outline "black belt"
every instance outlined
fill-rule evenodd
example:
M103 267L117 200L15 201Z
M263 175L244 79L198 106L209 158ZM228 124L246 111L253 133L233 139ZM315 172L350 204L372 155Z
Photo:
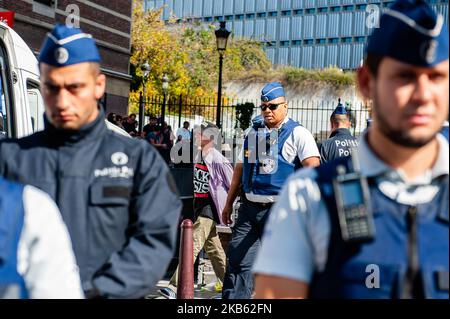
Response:
M274 203L275 202L264 203L256 202L248 200L245 196L245 199L249 204L262 207L265 208L270 208Z

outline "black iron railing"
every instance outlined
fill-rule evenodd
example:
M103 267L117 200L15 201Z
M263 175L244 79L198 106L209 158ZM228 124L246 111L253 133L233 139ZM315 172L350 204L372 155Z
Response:
M165 113L165 120L171 127L174 132L183 125L183 121L189 121L192 128L195 124L199 124L205 120L215 123L217 106L216 99L210 98L202 98L190 99L182 96L166 98ZM336 101L318 101L296 100L288 100L288 115L308 129L313 135L318 143L329 137L330 129L329 117L336 106ZM236 112L235 108L236 104L253 103L253 118L260 113L259 107L260 100L242 99L229 99L223 98L222 103L221 115L222 131L224 137L231 138L235 136L237 130L240 126L236 118ZM356 104L348 107L351 113L352 126L351 131L357 137L366 127L366 122L369 117L369 110L364 104ZM145 116L144 125L148 122L150 116L161 117L164 101L163 96L153 96L144 101L145 109ZM139 101L130 101L130 104L139 105Z

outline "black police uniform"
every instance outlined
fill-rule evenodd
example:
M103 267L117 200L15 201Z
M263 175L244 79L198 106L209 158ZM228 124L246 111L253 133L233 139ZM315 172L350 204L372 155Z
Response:
M345 128L339 128L332 132L329 139L322 142L320 148L321 162L325 163L337 158L349 156L352 147L357 147L358 143L357 139L353 136L351 134L349 130Z
M137 298L145 296L163 276L174 252L177 226L181 208L181 204L167 167L156 150L146 142L119 135L107 129L104 120L104 115L102 111L96 120L77 131L59 131L46 121L45 130L18 140L5 139L0 142L0 174L9 179L33 185L47 192L55 201L59 207L70 234L84 289L89 292L94 286L104 297L125 298Z

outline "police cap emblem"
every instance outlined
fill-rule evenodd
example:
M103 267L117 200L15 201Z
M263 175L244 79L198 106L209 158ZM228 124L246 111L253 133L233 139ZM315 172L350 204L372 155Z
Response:
M63 64L67 62L69 58L69 53L66 48L62 47L60 47L55 50L55 57L56 61L60 64Z
M438 46L438 42L435 40L429 40L431 41L427 41L422 44L422 51L421 53L426 62L430 64L434 63L434 62L436 58L436 53Z

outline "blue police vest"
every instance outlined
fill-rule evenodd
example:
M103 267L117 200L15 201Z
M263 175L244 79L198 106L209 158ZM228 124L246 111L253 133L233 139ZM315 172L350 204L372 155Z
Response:
M0 178L0 298L28 298L24 280L17 271L17 257L18 245L22 230L24 219L23 194L23 186L21 185L6 181Z
M373 241L360 244L349 244L342 241L335 202L332 190L331 181L336 174L336 165L343 164L350 169L350 158L342 158L317 168L318 176L317 181L328 208L331 225L331 230L327 261L324 271L314 275L311 284L311 298L384 298L441 298L448 299L449 279L449 235L448 176L441 177L441 185L439 193L430 202L412 207L398 203L386 196L379 190L374 181L369 180L369 185L376 235Z
M243 184L244 192L247 193L253 192L254 194L267 195L277 195L288 176L301 166L300 160L296 157L294 163L290 163L285 160L282 155L282 149L285 142L295 128L301 124L289 119L281 128L278 132L278 138L275 144L270 145L270 133L261 133L257 129L262 127L260 123L255 124L247 136L244 142ZM258 145L265 145L265 150L258 151ZM270 154L264 154L265 151Z

